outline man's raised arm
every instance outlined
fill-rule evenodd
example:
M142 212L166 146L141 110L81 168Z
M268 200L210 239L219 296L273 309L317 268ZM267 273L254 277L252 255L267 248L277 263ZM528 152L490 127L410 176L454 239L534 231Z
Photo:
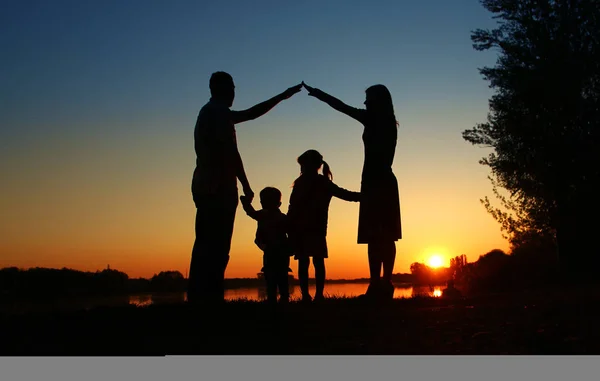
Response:
M236 124L255 119L265 114L269 111L280 102L291 97L293 95L301 91L302 84L294 86L268 100L258 104L248 109L240 111L231 111L232 118L232 122Z

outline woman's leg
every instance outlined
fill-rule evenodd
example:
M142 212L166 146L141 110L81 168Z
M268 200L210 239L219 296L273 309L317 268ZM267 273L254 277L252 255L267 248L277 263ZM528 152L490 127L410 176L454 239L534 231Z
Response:
M308 286L308 270L310 262L310 257L302 257L298 259L298 274L301 291L303 300L310 299L310 296Z
M396 255L396 247L394 241L388 241L382 243L381 249L381 253L383 264L383 281L386 283L391 283L395 261Z
M396 247L394 241L387 241L383 242L382 241L381 252L383 264L383 278L382 287L383 295L387 298L393 298L394 291L394 287L392 282L392 278L396 255Z
M368 244L368 256L370 275L370 283L366 294L371 294L376 293L379 287L381 274L382 265L381 252L380 246L378 242L372 242Z
M315 299L321 299L325 296L323 294L326 274L324 258L313 258L313 263L315 270L316 291L315 295Z

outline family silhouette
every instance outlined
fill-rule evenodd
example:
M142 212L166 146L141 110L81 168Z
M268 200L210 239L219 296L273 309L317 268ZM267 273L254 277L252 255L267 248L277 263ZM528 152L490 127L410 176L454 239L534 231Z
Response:
M288 89L268 100L242 111L231 110L235 96L235 87L232 75L220 71L212 74L209 83L211 98L199 111L194 131L196 161L191 190L196 208L195 235L189 274L188 299L189 303L224 302L224 276L228 263L235 216L239 200L248 216L257 221L256 244L262 251L268 303L276 302L278 292L281 303L289 301L288 272L291 255L298 261L298 272L303 302L313 301L308 289L308 271L311 257L315 270L316 290L314 301L322 300L325 280L325 260L328 256L326 237L329 205L332 197L359 203L358 244L367 244L370 273L370 283L363 297L372 300L384 300L393 298L394 287L391 281L396 255L395 241L402 238L398 184L392 168L397 139L397 124L390 92L381 83L366 89L365 109L355 108L326 93L303 82ZM346 190L333 183L333 175L322 154L315 150L308 150L297 158L301 174L294 182L287 215L281 212L281 193L277 188L267 187L260 192L261 211L252 207L254 193L247 178L237 145L235 124L261 117L279 103L300 92L303 87L308 94L361 123L365 127L362 136L365 151L360 192ZM238 179L241 184L243 195L238 197Z

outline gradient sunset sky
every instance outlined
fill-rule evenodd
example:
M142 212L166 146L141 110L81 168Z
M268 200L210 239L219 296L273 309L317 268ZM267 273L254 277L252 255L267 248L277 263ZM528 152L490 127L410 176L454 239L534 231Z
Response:
M404 239L398 242L395 272L408 272L411 262L427 260L433 253L441 254L447 264L450 257L465 253L471 262L493 248L508 249L499 227L478 200L492 194L487 169L477 162L490 151L464 142L460 132L486 120L490 90L477 68L495 63L495 53L472 50L471 30L495 26L490 14L475 0L369 1L99 1L5 1L0 18L1 69L0 74L0 266L68 268L92 271L109 266L135 276L149 277L162 270L175 269L187 274L194 235L195 210L189 187L194 167L193 130L198 111L209 99L208 79L213 71L223 70L233 74L237 93L233 109L246 109L304 80L354 106L362 107L366 87L381 82L391 90L400 127L394 169L399 182ZM256 194L265 186L277 186L283 193L282 212L286 212L292 183L299 173L296 157L309 148L318 149L332 168L335 184L358 191L363 160L362 125L310 97L304 90L260 118L237 126L238 143L249 179ZM333 199L330 208L328 278L368 277L367 246L356 244L358 204ZM239 206L227 277L254 277L261 266L261 253L253 242L256 225Z

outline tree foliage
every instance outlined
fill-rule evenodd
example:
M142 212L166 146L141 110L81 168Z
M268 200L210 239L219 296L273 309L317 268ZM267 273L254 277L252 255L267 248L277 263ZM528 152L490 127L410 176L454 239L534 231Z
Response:
M487 121L463 132L463 138L471 144L493 148L493 152L479 162L490 168L493 191L501 206L495 208L487 197L481 201L498 223L514 248L532 239L556 240L562 255L566 256L591 247L573 244L584 242L592 230L587 220L599 211L597 199L600 162L600 52L598 43L600 35L600 0L482 0L483 6L495 15L498 24L494 30L475 30L471 36L475 49L480 51L494 49L499 53L496 66L480 68L481 74L495 92L489 101L489 111ZM499 189L505 190L508 196L501 195Z

